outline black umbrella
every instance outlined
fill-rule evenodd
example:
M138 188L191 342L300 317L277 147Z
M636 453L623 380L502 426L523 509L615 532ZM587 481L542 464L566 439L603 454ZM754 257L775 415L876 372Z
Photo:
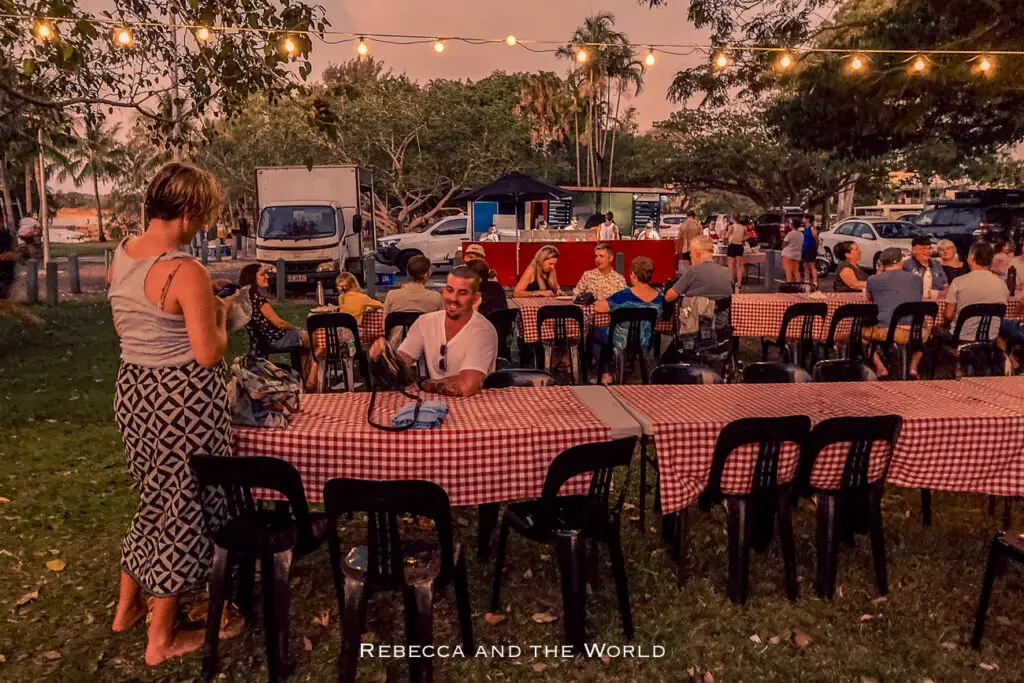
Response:
M455 200L466 201L493 200L504 198L513 198L517 204L521 201L538 201L548 199L563 199L571 197L571 193L559 187L545 183L518 172L512 172L491 183L466 192L456 197Z

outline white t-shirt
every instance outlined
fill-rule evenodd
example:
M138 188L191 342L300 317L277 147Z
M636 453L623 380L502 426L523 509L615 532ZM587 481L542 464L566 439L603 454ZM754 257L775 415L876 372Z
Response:
M601 224L598 233L598 240L602 242L611 241L620 239L619 229L614 222L610 223L605 222Z
M497 354L498 338L496 330L486 317L474 312L468 323L450 340L446 340L445 333L446 312L442 310L422 315L414 322L398 350L414 359L425 359L430 379L441 379L458 375L462 370L475 370L487 375L494 371ZM446 363L445 371L441 369L442 346L446 347L443 356Z
M953 325L955 326L957 318L964 307L974 304L1005 304L1009 295L1005 284L1000 277L987 270L973 270L968 273L955 278L950 285L946 295L946 301L957 305ZM975 341L980 318L973 318L966 321L961 331L961 341ZM990 324L990 339L995 339L1001 321L995 317Z

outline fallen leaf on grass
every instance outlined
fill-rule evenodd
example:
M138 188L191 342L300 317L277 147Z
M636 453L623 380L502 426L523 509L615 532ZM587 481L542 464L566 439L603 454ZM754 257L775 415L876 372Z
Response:
M557 617L550 612L540 612L532 615L532 620L539 624L544 624L551 623L557 620Z
M797 630L793 635L793 642L801 650L807 649L813 641L808 635Z
M535 663L532 667L534 671L539 672L540 672L544 671L547 667L547 665L543 663Z
M948 650L953 650L957 649L957 644L953 642L947 642L949 641L940 643L941 647Z
M59 555L61 551L58 549L50 549L49 551L51 555L55 556Z
M6 658L4 655L0 654L0 663L4 663L6 662Z
M872 604L877 605L887 601L888 598L885 596L881 596L871 600Z
M0 496L0 504L9 503L10 501L8 498Z
M604 665L609 665L611 659L609 655L601 655L600 659Z
M862 614L860 617L860 621L863 622L871 620L874 618L873 615L869 614Z
M289 585L294 587L295 586L299 585L301 582L301 577L297 576L295 576L290 579Z
M49 661L55 661L61 658L61 654L59 652L51 650L52 651L47 651L42 653L42 657Z
M761 639L758 634L754 634L750 636L750 640L756 644L761 644Z
M66 562L62 559L55 559L45 563L46 568L51 571L58 572L63 571L66 566Z
M983 663L979 663L979 668L980 668L986 671L995 671L999 669L999 666L996 664L992 664L981 662Z
M995 622L1002 626L1007 626L1011 625L1011 621L1008 617L999 615L995 617Z
M86 621L87 625L91 625L95 622L95 618L94 617L91 613L87 613L86 616Z
M548 554L541 554L539 558L543 561L547 561L551 559L551 556Z
M629 510L636 509L635 505L628 502L623 503L623 509Z
M329 624L329 612L325 611L318 617L313 617L312 622L322 627L327 627Z
M496 614L488 612L489 613L485 613L484 618L485 622L491 625L495 625L505 620L506 616L502 614Z
M303 646L305 651L312 651L313 645L312 641L307 637L303 637Z
M23 594L16 602L15 605L17 607L23 606L34 600L38 599L39 595L38 590Z
M781 641L781 637L777 635L776 636L772 636L769 640L770 644L774 645L778 645Z
M532 578L533 574L532 569L526 569L523 575L523 578L527 579Z
M861 679L861 683L880 683L878 678L862 676Z

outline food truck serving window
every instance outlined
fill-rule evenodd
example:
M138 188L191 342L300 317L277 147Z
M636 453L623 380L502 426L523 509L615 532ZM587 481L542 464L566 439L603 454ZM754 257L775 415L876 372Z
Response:
M263 210L258 236L265 239L305 239L336 236L335 214L332 208L324 206L288 206L286 207L268 207Z

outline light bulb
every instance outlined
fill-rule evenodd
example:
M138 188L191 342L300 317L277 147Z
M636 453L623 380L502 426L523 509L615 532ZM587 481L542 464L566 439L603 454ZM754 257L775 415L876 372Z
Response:
M510 47L514 47L518 42L516 36L509 34L505 40L506 44Z
M54 34L51 26L45 22L38 22L35 28L35 32L38 38L45 40L52 38Z
M131 31L125 28L119 29L116 34L116 40L119 45L124 46L130 46L133 41L133 37Z
M577 51L576 57L577 61L581 64L585 63L588 60L589 56L585 49L582 48Z
M925 61L922 57L918 57L914 62L912 67L915 72L920 72L924 71L927 65Z
M980 61L978 65L978 69L982 74L986 74L990 73L993 69L993 64L991 59L987 57L983 57Z
M195 37L200 41L204 42L209 41L212 37L212 33L210 29L206 27L199 27L195 33Z
M363 38L360 38L356 50L358 55L365 56L369 53L369 49L365 42Z
M789 69L793 64L793 58L788 52L782 54L778 61L778 67L784 70Z
M714 64L717 69L724 69L729 66L730 61L728 56L724 53L718 53L715 60Z
M861 71L864 67L864 62L862 58L858 56L854 56L850 62L850 69L855 72Z
M282 43L282 48L284 52L290 55L296 51L297 47L293 39L289 37L284 39Z
M445 49L445 43L439 39L434 42L433 47L434 51L439 54L443 53Z
M644 62L647 67L653 67L656 62L656 57L652 48L645 57Z

